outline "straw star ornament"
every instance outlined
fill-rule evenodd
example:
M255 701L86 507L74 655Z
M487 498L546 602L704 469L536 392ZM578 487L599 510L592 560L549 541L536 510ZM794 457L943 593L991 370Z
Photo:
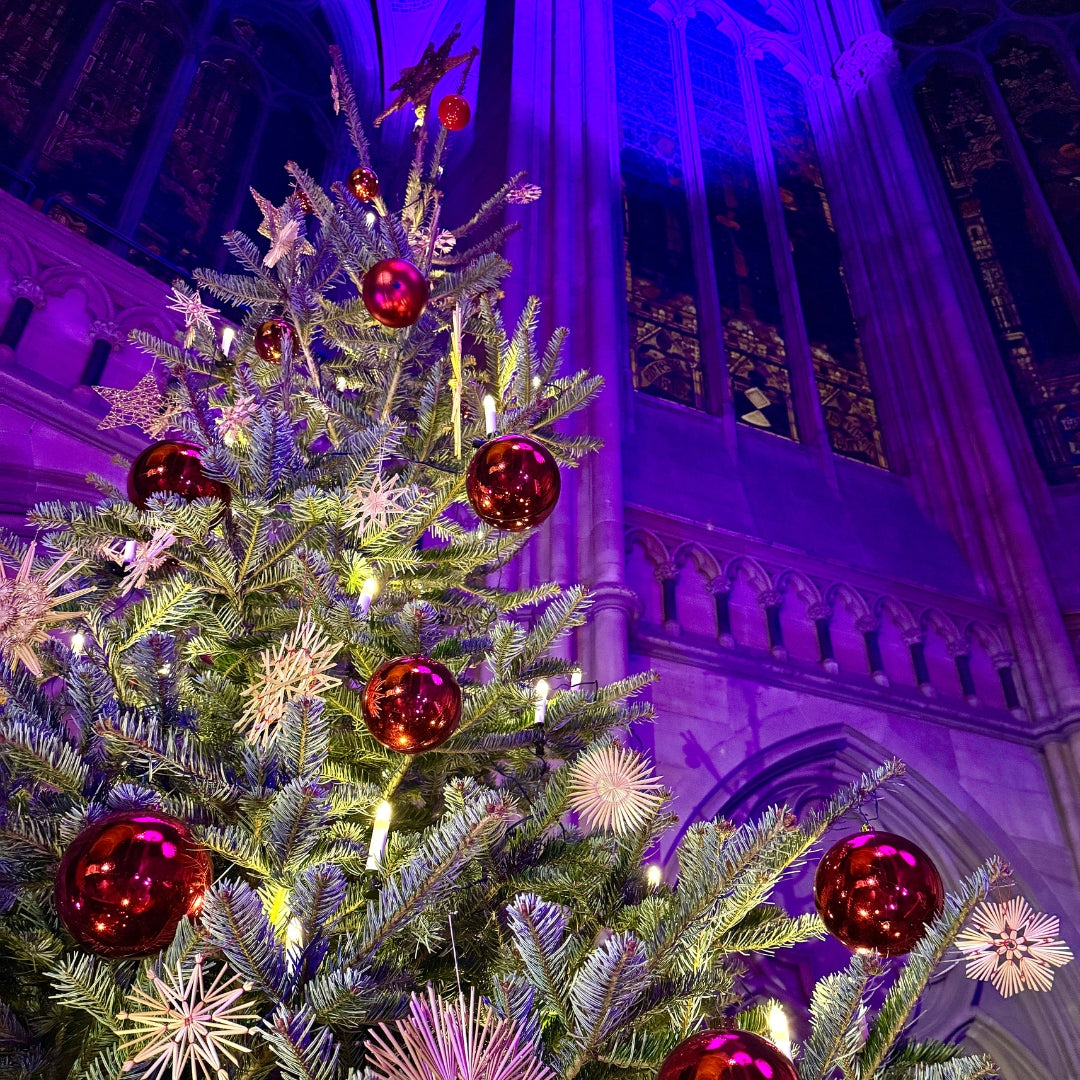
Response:
M553 1074L539 1059L533 1046L521 1034L511 1020L498 1017L486 1003L477 1004L475 990L470 989L468 1001L463 995L450 1002L440 999L429 985L426 997L414 994L411 1000L409 1017L394 1024L392 1028L385 1024L369 1031L367 1038L369 1070L380 1080L550 1080Z
M43 672L33 647L47 640L49 630L62 621L82 617L84 612L57 612L55 608L90 591L87 587L57 596L57 591L83 567L82 563L69 564L72 554L66 551L43 573L34 573L33 566L36 544L31 542L14 577L6 577L0 565L0 654L10 665L20 661L33 675L40 677Z
M397 96L391 103L373 122L375 127L379 127L386 118L409 104L413 105L418 123L422 123L436 85L449 71L465 63L471 65L480 51L475 47L464 53L451 57L450 50L460 35L460 27L456 27L437 50L432 42L427 45L418 63L411 67L403 69L399 78L389 89L399 91Z
M403 501L407 494L405 490L397 486L396 480L392 479L386 480L381 474L376 476L367 488L354 491L347 499L344 507L348 515L345 523L348 528L357 528L360 533L364 534L373 529L381 530L387 527L392 516L403 512L406 508Z
M297 698L315 696L338 683L338 678L326 674L340 648L321 634L309 617L303 620L276 650L264 649L260 658L261 670L254 683L243 692L250 699L238 726L239 730L247 732L248 741L262 748L266 747L274 730L283 717L289 704Z
M662 784L655 777L647 761L634 751L614 743L585 754L570 766L569 807L579 814L588 831L605 830L623 834L640 828L650 820L662 802Z
M251 982L240 983L237 975L226 978L227 968L223 966L207 989L205 982L203 958L197 956L191 970L186 973L180 963L166 981L151 971L148 976L155 992L151 995L138 987L128 996L133 1008L119 1014L119 1018L132 1026L120 1030L123 1052L137 1051L121 1067L125 1074L140 1065L148 1065L141 1080L184 1080L185 1071L189 1070L190 1080L225 1080L228 1076L223 1060L239 1065L238 1054L249 1053L248 1047L236 1041L237 1037L252 1033L256 1030L247 1023L260 1018L240 999L243 993L252 989Z
M1005 903L982 903L975 909L971 925L957 937L956 946L967 958L966 971L967 978L991 982L1004 998L1025 990L1048 991L1052 988L1054 969L1062 967L1074 959L1071 950L1059 936L1060 923L1058 917L1035 912L1024 898L1016 897Z

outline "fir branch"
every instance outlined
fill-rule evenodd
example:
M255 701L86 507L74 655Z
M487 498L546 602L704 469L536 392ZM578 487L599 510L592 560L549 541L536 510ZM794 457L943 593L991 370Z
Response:
M284 997L286 988L286 966L283 952L257 893L246 883L226 880L215 884L205 896L202 914L202 923L212 944L221 949L235 970L257 985L274 1001L280 1002Z
M114 971L106 961L89 954L67 956L45 973L55 987L54 999L59 1003L89 1014L99 1023L111 1031L117 1031L117 1014L120 1008L120 994Z
M847 1077L863 1043L863 1033L867 1010L865 995L869 982L881 973L880 962L870 958L855 956L846 970L820 979L814 988L810 1008L813 1034L804 1046L798 1065L800 1080L831 1080L837 1070Z
M306 1006L294 1011L281 1005L269 1019L267 1027L259 1031L272 1048L276 1061L284 1076L290 1080L336 1080L339 1047L329 1029L318 1024L315 1015Z
M546 1003L564 1023L568 1023L571 1013L564 989L569 975L568 962L569 942L567 932L570 913L565 907L540 899L536 894L521 894L506 909L513 946L524 968L524 974L530 983L542 996Z

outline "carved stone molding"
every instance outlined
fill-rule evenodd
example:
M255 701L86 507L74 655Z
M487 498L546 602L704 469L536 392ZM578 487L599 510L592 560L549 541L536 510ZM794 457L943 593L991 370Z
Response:
M879 31L872 31L851 43L834 64L834 74L841 89L851 95L855 95L879 74L887 75L899 69L899 61L894 43L887 35Z
M698 13L696 0L656 0L650 6L650 10L656 13L679 29L684 29L690 19Z
M674 562L669 561L658 564L654 568L654 577L660 583L678 578L679 574L679 568Z
M40 284L36 281L28 277L23 277L12 282L9 286L9 290L12 296L17 299L25 298L30 300L38 311L45 306L46 299L45 294Z
M101 320L96 320L90 324L88 332L89 343L92 344L96 341L101 340L105 341L114 348L124 344L126 337L120 327L111 321Z
M643 605L637 593L624 585L612 583L599 583L590 589L589 596L592 602L592 611L596 612L613 609L621 612L629 618L640 617L643 610Z

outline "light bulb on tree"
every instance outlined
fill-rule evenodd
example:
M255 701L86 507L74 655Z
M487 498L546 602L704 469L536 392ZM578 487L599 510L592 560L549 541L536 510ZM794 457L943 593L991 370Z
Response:
M392 807L388 801L382 800L378 805L374 816L372 833L366 865L366 869L370 871L376 871L380 869L392 818Z
M546 717L547 706L550 689L549 683L544 679L540 679L536 685L535 692L534 725L543 725L545 721Z
M792 1056L792 1046L790 1024L786 1012L780 1004L775 1002L770 1007L768 1018L770 1040L783 1053L790 1059Z
M483 405L485 420L485 430L486 434L491 435L496 431L497 425L497 418L496 403L495 398L489 394L484 396L483 401Z

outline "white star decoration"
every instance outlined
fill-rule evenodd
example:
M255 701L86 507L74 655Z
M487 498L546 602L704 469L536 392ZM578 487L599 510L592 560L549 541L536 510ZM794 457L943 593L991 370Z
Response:
M960 934L956 942L957 948L967 957L966 974L968 978L991 982L1005 998L1024 990L1049 991L1053 984L1053 970L1071 962L1073 954L1065 942L1059 938L1059 917L1034 912L1025 899L1017 897L1005 903L982 903L975 909L971 925Z
M452 1002L441 1001L429 985L426 998L413 994L410 1005L410 1017L395 1023L396 1032L384 1023L368 1031L367 1051L370 1070L380 1080L550 1080L551 1072L539 1059L533 1046L523 1039L512 1021L498 1017L486 1003L477 1004L473 989L467 1002L463 996Z
M98 425L99 431L128 425L138 427L153 437L158 437L169 428L177 410L169 405L167 396L160 391L156 377L152 371L145 375L129 390L103 386L93 386L94 390L108 403L110 411Z
M217 427L227 445L243 444L246 439L247 428L250 422L258 413L259 407L253 395L240 395L232 405L222 406L219 411L220 415L217 421Z
M114 544L105 548L105 553L114 561L128 566L121 589L121 595L127 595L133 590L145 587L148 575L162 566L168 557L166 552L176 541L176 537L166 528L157 528L149 541L117 541L124 546L117 548Z
M569 807L578 813L588 831L605 830L622 833L641 828L654 815L662 800L660 783L654 776L648 763L640 754L616 744L612 744L585 754L570 766Z
M56 607L91 590L86 588L55 596L56 591L81 569L82 563L65 566L72 557L71 552L65 552L43 574L34 574L33 567L36 544L31 542L14 577L7 577L0 565L0 656L10 664L20 661L33 674L40 677L42 670L33 647L46 640L50 629L58 622L83 616L83 612L56 612Z
M366 534L370 529L383 530L389 525L391 517L405 512L406 508L403 501L408 493L398 486L395 479L386 479L380 474L375 477L368 488L355 491L346 499L345 510L349 515L345 522L346 527L358 529L361 534Z
M119 1013L120 1019L134 1026L121 1030L123 1052L139 1047L137 1054L124 1062L122 1071L127 1072L144 1063L151 1063L142 1080L183 1080L183 1072L190 1067L190 1080L226 1080L228 1074L223 1066L222 1057L235 1065L239 1064L238 1053L249 1053L249 1048L237 1042L235 1038L256 1031L245 1022L260 1019L245 1002L237 1001L244 992L253 989L250 982L240 984L238 975L225 979L227 968L223 966L207 990L204 984L204 963L202 957L196 957L193 967L186 974L181 963L167 981L149 971L154 996L136 988L128 997L134 1009Z
M509 191L506 198L508 203L518 205L523 205L531 203L538 200L542 195L542 189L539 185L528 183L523 183Z
M271 241L271 246L263 260L264 266L273 267L284 257L298 254L309 255L314 253L314 249L303 233L301 221L293 217L288 204L277 207L252 188L251 193L262 215L262 220L257 231Z
M299 624L287 640L281 643L276 650L266 649L260 655L261 671L255 682L245 690L243 696L251 698L238 725L239 730L247 732L248 741L262 748L266 747L276 726L284 716L287 707L295 698L315 696L340 681L326 673L340 647L323 636L308 616Z
M170 301L165 305L168 309L179 313L183 316L185 329L190 329L195 326L209 333L213 331L212 320L220 314L217 310L203 303L198 290L190 291L180 282L173 284Z

